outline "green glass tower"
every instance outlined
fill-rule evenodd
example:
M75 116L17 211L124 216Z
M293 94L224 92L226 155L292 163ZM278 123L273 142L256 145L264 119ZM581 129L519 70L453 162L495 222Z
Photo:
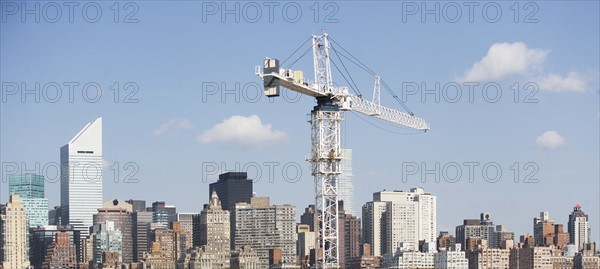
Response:
M45 181L42 175L27 173L28 174L14 175L9 176L9 195L16 194L20 196L21 200L25 207L29 220L29 227L43 226L48 225L48 201L45 197L44 184Z

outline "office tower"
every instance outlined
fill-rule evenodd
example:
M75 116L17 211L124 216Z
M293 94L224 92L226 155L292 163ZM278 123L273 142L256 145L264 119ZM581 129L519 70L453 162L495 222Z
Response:
M133 222L131 216L132 205L122 200L115 199L113 200L109 200L103 203L101 207L97 209L97 213L93 217L93 221L94 225L99 224L103 224L109 221L112 223L114 230L121 232L122 242L120 257L121 262L125 263L129 263L133 262L133 230Z
M347 213L356 216L356 213L354 205L354 187L353 183L352 160L352 149L342 149L341 152L342 160L340 164L341 173L338 179L338 199L344 201L344 208Z
M176 221L177 217L176 207L170 205L166 205L164 201L157 201L152 203L153 223L157 223L157 227L162 227L166 229L171 221Z
M300 223L303 224L309 225L310 229L310 231L314 231L314 220L315 206L313 205L309 205L309 206L305 208L305 212L301 215L301 219Z
M54 240L49 247L42 266L37 268L47 269L58 268L77 268L77 254L76 256L77 249L76 245L72 241L70 234L66 232L56 232Z
M146 201L144 200L139 200L129 199L131 200L127 200L126 202L132 205L132 212L141 212L146 211Z
M74 228L70 226L59 226L49 225L47 226L41 226L30 229L30 259L31 265L35 268L41 268L46 258L48 252L52 244L56 242L56 233L63 233L67 234L71 244L76 247L74 254L74 261L78 262L81 256L80 247L81 240L79 231L74 230Z
M26 208L26 212L29 218L29 227L34 227L48 225L48 199L45 198L44 189L44 183L45 181L43 176L35 174L27 173L28 174L16 175L9 175L9 194L17 194L21 197L21 201Z
M461 244L466 248L468 248L467 240L470 238L475 238L485 240L485 242L489 248L500 248L505 240L514 240L514 233L507 230L507 228L503 225L494 226L489 213L484 212L480 214L480 219L465 219L462 225L456 226L456 242Z
M228 210L222 209L222 206L216 191L213 191L210 199L210 203L204 206L204 208L200 214L200 245L205 245L217 251L229 253L230 251L230 214Z
M338 233L339 237L338 244L338 249L340 265L343 269L351 259L360 256L360 245L361 241L360 232L360 219L353 215L345 211L346 202L341 201L337 204L339 205L338 222Z
M71 225L81 232L81 236L84 238L89 234L89 229L93 224L93 216L102 205L103 182L102 173L103 164L102 139L102 118L98 118L89 123L80 131L64 146L60 149L61 171L61 220L67 224Z
M439 251L434 254L434 267L437 269L468 269L469 265L466 256L465 252L461 248L460 244L451 243L448 247L444 247L443 250Z
M18 269L30 267L29 256L29 248L28 217L27 217L24 205L21 203L21 199L19 195L15 194L10 196L9 201L5 208L5 213L3 217L4 241L4 260L3 264L5 269Z
M387 206L387 202L375 201L371 201L362 206L362 212L362 226L363 243L369 244L371 247L373 256L380 257L385 253L386 239L386 235L385 214Z
M591 233L591 229L590 225L588 221L588 216L582 210L580 205L576 205L573 210L573 212L569 215L568 230L570 237L570 243L577 245L578 249L582 249L585 243L590 243Z
M122 232L116 229L113 221L107 220L103 223L98 223L94 224L93 229L92 239L93 249L93 264L96 266L104 263L104 260L106 253L117 253L119 256L119 262L122 263L123 251L123 239Z
M219 197L222 205L222 208L231 212L235 209L236 203L242 202L249 203L253 195L253 181L247 178L247 172L229 172L219 175L218 181L210 184L209 187L209 197L211 197L214 190Z
M306 260L310 255L310 250L315 248L316 239L315 236L315 232L310 230L310 226L307 224L298 224L297 227L297 254L301 260Z
M245 246L249 246L257 251L260 257L261 264L261 268L269 268L269 263L268 258L269 250L279 247L282 251L282 262L285 264L295 264L296 253L295 212L295 207L290 205L269 205L269 197L252 197L250 203L237 203L234 216L236 222L235 229L235 250Z
M371 230L364 232L365 238L364 242L370 244L374 247L376 255L389 254L394 252L399 243L411 243L418 246L419 241L431 242L435 242L436 230L436 196L424 191L423 188L412 188L410 192L398 191L385 191L377 192L373 194L373 203L369 202L363 207L363 220L365 224L363 228ZM374 202L381 202L385 203L385 209L382 208L382 204Z
M133 258L135 262L142 260L144 252L148 253L150 252L151 238L151 226L153 213L149 211L138 211L132 213L132 217L133 229L132 233L133 235Z
M176 216L176 221L179 222L181 229L187 232L192 237L194 233L193 230L193 222L194 216L199 215L196 213L177 213Z

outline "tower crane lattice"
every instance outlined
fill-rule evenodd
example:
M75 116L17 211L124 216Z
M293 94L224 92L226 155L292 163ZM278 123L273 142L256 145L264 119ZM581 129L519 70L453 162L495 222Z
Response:
M364 99L362 95L355 95L348 92L348 88L335 86L332 80L329 51L331 47L329 35L324 32L320 35L312 35L312 41L314 72L314 83L303 79L303 71L295 71L287 69L280 69L278 59L266 58L263 67L257 66L254 72L264 81L264 94L269 97L276 97L280 95L280 86L315 98L317 102L310 115L312 149L309 159L314 180L315 194L315 213L316 253L317 259L316 268L333 269L339 268L338 219L338 181L341 171L340 166L342 158L341 143L341 125L345 111L355 111L392 123L418 130L426 131L430 126L422 119L410 114L380 105L380 85L388 86L376 74L372 101Z

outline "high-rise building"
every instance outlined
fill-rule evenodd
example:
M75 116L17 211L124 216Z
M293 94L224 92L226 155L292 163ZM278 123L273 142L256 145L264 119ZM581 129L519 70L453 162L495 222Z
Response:
M230 211L222 209L222 206L216 191L213 191L209 204L205 205L200 215L200 245L205 245L216 250L224 252L230 252Z
M456 245L456 238L448 233L447 231L441 231L438 236L436 240L436 246L438 251L448 250L449 249L453 246L457 247L455 246L461 247L461 245L460 244Z
M344 201L339 201L338 226L338 236L340 237L338 241L338 248L340 267L344 268L350 261L352 259L360 256L360 244L361 242L360 219L344 210L346 205Z
M80 247L81 240L79 231L74 230L72 226L59 226L50 225L46 226L40 226L30 229L30 259L31 265L35 268L41 268L46 258L48 252L52 244L56 242L56 233L63 233L67 234L70 241L76 248L74 254L74 261L78 262L81 256Z
M251 203L237 203L234 216L236 222L235 227L235 250L245 246L249 246L257 251L261 264L260 268L269 268L269 251L277 248L281 249L282 253L281 260L283 264L292 265L296 263L296 234L295 229L296 225L295 218L296 211L294 206L290 205L269 205L269 197L252 197Z
M122 232L116 229L114 221L107 220L103 223L98 223L94 224L93 229L92 239L93 249L93 262L94 266L98 265L103 264L105 255L108 253L117 253L119 257L119 262L122 263L123 251L123 239Z
M63 222L61 221L60 206L54 206L54 208L49 210L48 213L48 225L56 226L63 225Z
M376 257L382 257L385 252L386 240L386 223L385 214L387 206L387 202L377 201L371 201L362 206L362 227L363 243L370 244L372 251L372 255Z
M187 232L191 236L193 236L193 220L196 215L198 215L198 213L177 213L176 216L176 221L179 222L181 229Z
M367 203L363 209L363 213L364 229L370 229L370 231L364 231L365 238L364 242L373 245L375 255L390 254L394 252L400 243L411 243L417 246L422 239L426 242L435 243L436 233L436 196L423 190L423 188L412 188L410 192L398 191L381 191L373 194L373 203ZM382 208L382 204L374 202L381 202L385 203L385 209ZM381 240L381 243L377 244L376 240ZM379 228L380 232L375 231Z
M151 229L152 219L153 213L149 211L138 211L132 213L132 217L133 229L132 233L133 235L133 257L134 261L139 261L143 259L143 255L150 252L151 240Z
M45 198L44 189L44 183L45 181L43 176L35 174L27 173L28 174L16 175L9 175L9 194L17 194L21 197L21 201L26 208L26 212L29 218L29 227L34 227L48 225L48 199Z
M309 206L305 208L305 212L301 215L301 219L300 223L303 224L309 225L310 229L310 231L314 231L314 222L315 206L313 205L309 205Z
M574 244L580 249L582 249L586 243L590 243L591 233L591 229L590 225L588 221L588 215L583 212L580 205L576 205L573 210L573 212L569 215L568 230L570 237L570 243Z
M15 194L10 196L9 201L5 208L5 213L2 219L4 223L3 225L4 233L4 257L3 266L7 269L18 269L30 267L29 256L29 248L28 217L24 206L19 195Z
M162 227L166 229L171 221L176 221L177 217L176 206L166 205L164 201L156 201L152 203L153 223L157 223L157 227Z
M540 216L533 219L533 225L535 245L538 246L546 246L553 245L554 235L554 229L555 221L549 218L549 212L540 212Z
M102 205L103 182L102 171L103 166L102 137L102 118L98 118L89 123L70 140L65 146L61 147L60 153L61 167L61 212L63 224L68 224L73 226L81 232L82 237L86 237L89 233L89 229L93 224L93 216Z
M215 190L220 199L223 209L231 211L235 209L235 205L240 202L249 203L253 195L253 184L252 180L248 179L246 172L230 172L219 175L219 180L209 185L209 198Z
M56 232L54 240L48 248L43 264L41 267L42 269L65 268L77 268L77 248L71 239L70 234L66 232Z
M132 205L132 212L141 212L146 211L146 201L144 200L138 200L130 199L126 201L126 202Z
M344 201L344 208L347 213L356 216L356 213L354 205L354 187L353 183L352 160L352 149L342 149L341 152L342 162L341 160L340 167L341 173L338 178L338 199Z
M468 249L469 245L466 241L470 238L474 238L484 240L483 242L490 248L500 248L506 240L514 240L514 233L509 231L508 230L505 225L497 225L496 227L491 219L490 213L485 212L480 214L480 219L465 219L462 225L456 226L456 242Z
M116 199L112 200L109 200L103 203L102 207L97 209L97 213L93 217L93 221L94 225L99 224L103 224L109 221L112 223L114 229L120 232L122 239L121 251L119 252L120 260L124 263L129 263L133 262L133 256L134 248L132 227L133 229L133 223L131 215L132 205L122 200Z
M297 254L301 260L305 260L310 254L310 250L315 249L316 238L315 237L315 232L310 230L310 226L307 224L299 224L297 227Z

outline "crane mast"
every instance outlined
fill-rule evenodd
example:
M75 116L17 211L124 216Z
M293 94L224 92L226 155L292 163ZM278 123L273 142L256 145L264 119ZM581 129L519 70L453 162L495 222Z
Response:
M411 114L405 113L380 105L380 77L376 75L372 101L367 100L360 96L349 94L347 88L335 86L332 80L329 54L330 44L329 37L325 32L320 35L312 35L312 41L314 72L314 83L303 79L303 72L283 69L279 69L279 60L268 58L264 61L263 71L259 65L254 72L263 79L265 95L269 97L280 96L280 86L316 98L317 104L313 108L310 116L312 148L309 159L314 180L315 209L314 226L316 237L315 248L317 269L338 269L340 265L339 257L338 188L338 180L341 173L341 124L344 118L344 111L352 110L396 124L419 130L427 131L429 127L425 121Z

